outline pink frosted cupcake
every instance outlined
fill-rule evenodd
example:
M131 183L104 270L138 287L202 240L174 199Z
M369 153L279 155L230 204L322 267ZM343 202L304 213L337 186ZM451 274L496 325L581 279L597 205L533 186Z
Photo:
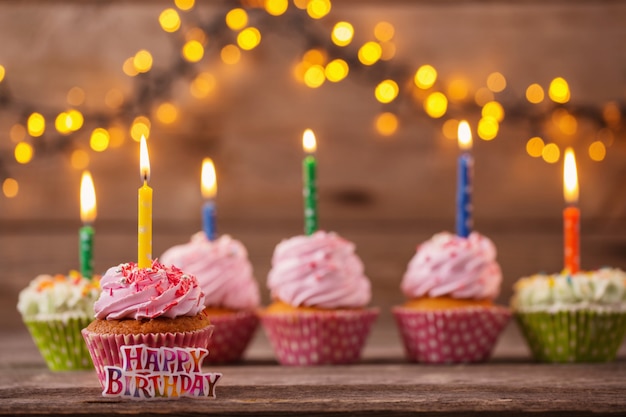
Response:
M363 264L355 252L354 244L333 233L319 231L309 236L297 236L280 242L275 249L267 284L274 302L261 313L261 320L279 362L284 365L346 364L358 361L370 329L378 314L378 309L366 307L371 298L370 282L364 274Z
M408 300L405 304L394 308L393 312L403 340L407 357L410 361L434 363L480 362L489 358L499 335L509 320L511 313L507 308L494 305L493 301L499 293L502 279L501 269L496 260L496 249L491 240L475 232L466 238L444 232L435 235L429 240L419 246L402 280L401 288Z
M125 345L145 344L150 347L193 347L206 348L213 329L208 318L203 314L204 296L195 276L184 273L176 267L166 267L155 260L150 268L137 268L133 262L110 268L100 280L102 293L94 305L95 319L82 332L103 389L106 377L104 366L123 366L119 348Z
M190 242L170 248L161 257L162 262L173 265L197 277L199 284L205 295L205 312L214 326L214 331L208 346L209 353L204 363L226 363L240 360L258 325L258 318L255 311L260 305L259 286L253 275L247 252L243 244L226 234L213 241L209 241L204 232L199 232L192 236Z

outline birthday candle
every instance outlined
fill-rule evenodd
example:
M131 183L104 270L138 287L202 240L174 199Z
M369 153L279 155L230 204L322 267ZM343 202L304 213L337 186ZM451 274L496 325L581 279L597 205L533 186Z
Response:
M574 152L571 148L567 148L565 153L564 164L564 197L568 206L563 210L564 226L564 267L571 274L578 272L580 268L580 211L577 206L579 195L579 190L576 163Z
M470 152L472 145L472 137L470 127L467 121L460 121L458 129L458 143L461 150L462 151L458 159L457 196L456 225L457 235L461 237L468 237L472 230L473 225L472 212L472 202L473 158Z
M142 134L140 145L140 174L144 184L138 189L138 268L149 268L152 262L152 189L148 185L150 173L150 167L149 156L145 137Z
M79 259L81 275L86 278L91 278L93 275L93 252L94 230L92 225L95 220L97 212L96 205L96 196L93 181L89 171L84 171L81 178L80 195L80 214L83 225L79 230Z
M311 235L318 229L317 208L316 162L314 154L316 150L316 141L314 133L309 129L304 131L302 143L304 151L307 153L303 161L303 188L305 225L304 230L306 235Z
M205 201L202 208L203 228L208 240L215 240L216 234L216 224L215 220L216 216L216 210L215 199L217 191L216 171L213 162L210 158L205 158L202 163L201 180L201 191Z

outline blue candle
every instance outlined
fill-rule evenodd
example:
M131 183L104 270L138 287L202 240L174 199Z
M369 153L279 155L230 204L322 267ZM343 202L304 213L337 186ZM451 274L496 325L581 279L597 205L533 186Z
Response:
M205 158L202 165L201 180L201 189L205 202L202 208L203 229L208 239L212 241L216 239L216 208L215 199L217 191L217 185L215 168L213 162L210 158Z
M458 237L468 237L472 230L473 225L472 210L473 159L471 154L472 140L471 131L469 125L466 121L460 121L458 131L458 138L459 146L462 152L458 159L457 193L456 228Z

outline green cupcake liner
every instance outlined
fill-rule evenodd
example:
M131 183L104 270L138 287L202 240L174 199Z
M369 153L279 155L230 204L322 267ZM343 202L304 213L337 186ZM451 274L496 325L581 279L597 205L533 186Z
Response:
M72 318L65 320L51 320L43 321L25 320L25 323L32 337L47 365L50 370L55 371L64 371L93 369L93 364L87 347L80 331L92 321L88 318Z
M564 363L573 362L608 362L614 360L624 338L626 334L626 312L615 312L584 310L564 310L556 312L516 312L515 317L526 339L535 359L542 362Z

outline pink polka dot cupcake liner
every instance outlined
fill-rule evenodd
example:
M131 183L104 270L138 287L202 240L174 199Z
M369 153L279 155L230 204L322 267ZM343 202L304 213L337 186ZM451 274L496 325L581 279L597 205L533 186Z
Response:
M415 362L436 364L481 362L488 360L500 334L511 318L511 312L508 308L499 306L490 307L474 307L435 311L422 311L401 307L394 307L392 311L399 329L404 345L406 356L409 361Z
M105 366L122 366L121 346L144 344L150 347L156 348L161 347L188 347L207 348L214 327L211 325L203 329L191 332L163 333L135 334L126 335L118 334L100 334L83 329L82 334L87 346L99 380L102 387L104 389L106 378Z
M225 363L231 363L240 361L258 326L259 320L257 316L254 312L242 311L230 314L216 315L208 314L208 316L214 328L213 334L208 343L209 354L204 361L205 364Z
M375 308L358 310L334 310L315 312L281 313L261 313L262 324L274 351L276 358L281 365L293 365L297 366L349 364L360 360L361 354L372 325L379 314L379 309Z

